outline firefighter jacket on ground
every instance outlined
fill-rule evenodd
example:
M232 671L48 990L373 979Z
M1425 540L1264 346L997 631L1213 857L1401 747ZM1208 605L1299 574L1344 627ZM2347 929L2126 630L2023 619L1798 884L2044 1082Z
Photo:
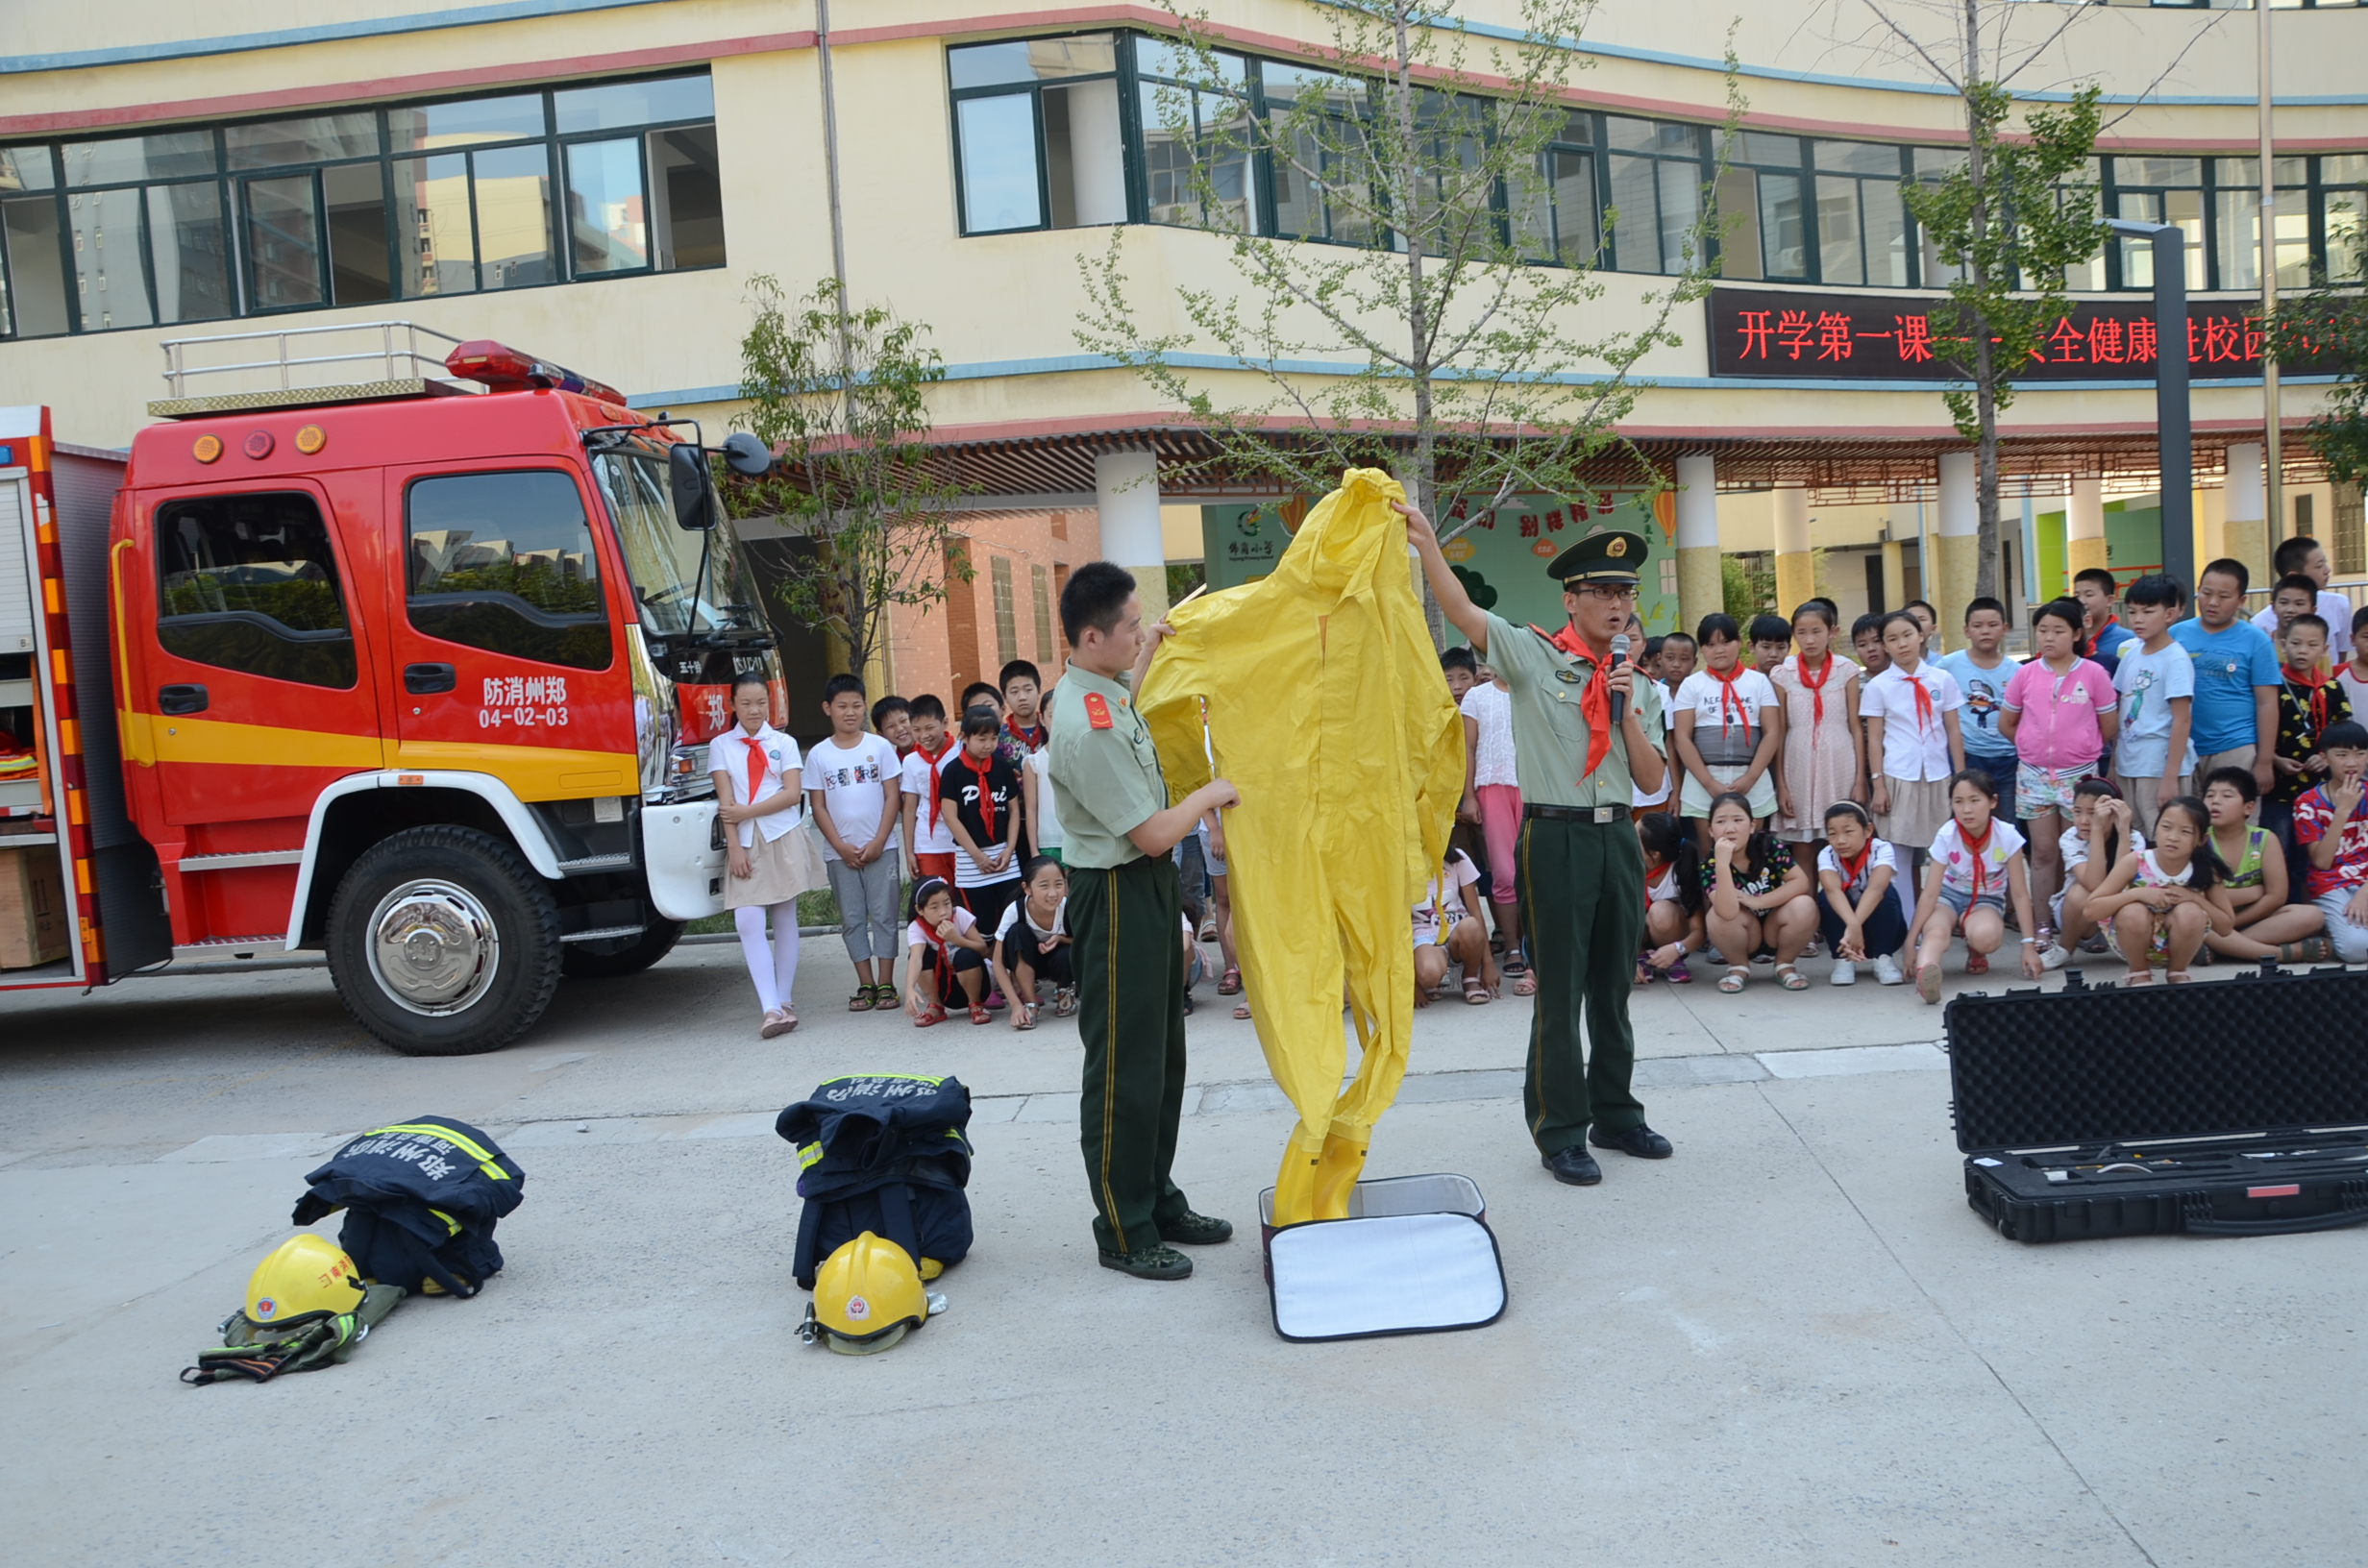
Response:
M419 1294L432 1286L456 1296L472 1296L504 1262L493 1235L498 1221L522 1202L524 1171L481 1131L450 1117L423 1116L360 1135L307 1177L309 1188L294 1209L293 1222L304 1226L343 1208L340 1242L367 1278Z
M800 1286L812 1289L821 1262L867 1231L901 1245L926 1280L966 1256L974 1237L966 1191L972 1151L963 1131L971 1115L968 1090L953 1078L873 1073L826 1081L807 1099L783 1109L776 1132L798 1148L802 1170L797 1188L804 1201L793 1269Z
M1465 776L1465 736L1414 591L1404 520L1389 506L1404 489L1378 470L1353 470L1310 512L1270 577L1180 605L1139 695L1173 800L1219 775L1236 784L1242 803L1223 815L1232 911L1255 1026L1272 1075L1300 1115L1278 1175L1274 1222L1344 1216L1377 1117L1393 1102L1405 1070L1413 1010L1412 911L1440 870ZM1344 970L1363 1056L1353 1084L1342 1090L1346 1049L1341 1018Z

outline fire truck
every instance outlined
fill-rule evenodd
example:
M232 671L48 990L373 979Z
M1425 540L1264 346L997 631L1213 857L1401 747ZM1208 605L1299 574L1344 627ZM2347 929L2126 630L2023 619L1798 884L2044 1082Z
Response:
M703 756L738 675L760 674L786 721L779 659L695 423L634 412L617 391L498 342L457 340L405 321L167 342L166 392L126 454L56 443L45 406L0 408L0 990L95 986L173 962L318 950L354 1018L401 1052L445 1056L499 1049L534 1025L562 977L621 977L657 962L691 919L722 911L725 851ZM769 455L745 434L719 449L735 469L762 473Z

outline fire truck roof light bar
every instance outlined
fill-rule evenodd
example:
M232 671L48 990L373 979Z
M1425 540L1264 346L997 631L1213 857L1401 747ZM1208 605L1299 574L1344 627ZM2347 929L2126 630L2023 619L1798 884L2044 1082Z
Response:
M626 401L622 393L573 371L512 349L494 340L478 339L460 344L444 359L444 367L451 375L476 380L491 388L544 387L577 393L622 405Z

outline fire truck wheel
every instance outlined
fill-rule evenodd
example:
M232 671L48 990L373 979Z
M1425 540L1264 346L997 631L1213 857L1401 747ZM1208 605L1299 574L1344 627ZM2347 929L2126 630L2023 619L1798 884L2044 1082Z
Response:
M562 972L569 978L608 978L637 973L659 961L675 946L686 923L653 917L639 935L610 942L569 943L563 946Z
M330 967L340 997L358 1021L400 1052L419 1056L477 1054L502 1048L532 1025L547 1008L561 973L557 909L549 889L509 844L482 831L454 826L428 826L396 833L364 851L342 879L328 915Z

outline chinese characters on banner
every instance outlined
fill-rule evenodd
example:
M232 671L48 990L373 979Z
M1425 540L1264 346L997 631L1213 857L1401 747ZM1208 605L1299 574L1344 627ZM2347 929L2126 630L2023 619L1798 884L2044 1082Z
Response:
M1816 380L1891 380L1926 382L1966 379L1967 370L1951 362L1938 341L1951 333L1956 306L1946 296L1856 295L1714 288L1708 302L1713 376ZM2135 296L2125 302L2070 301L2029 361L2011 374L2017 382L2152 380L2162 351L2150 299ZM2264 337L2257 302L2243 300L2190 300L2183 351L2194 379L2258 377ZM2281 361L2289 375L2337 367Z

